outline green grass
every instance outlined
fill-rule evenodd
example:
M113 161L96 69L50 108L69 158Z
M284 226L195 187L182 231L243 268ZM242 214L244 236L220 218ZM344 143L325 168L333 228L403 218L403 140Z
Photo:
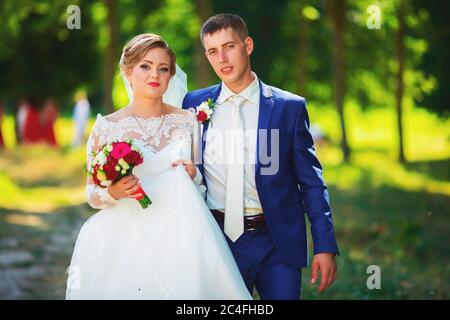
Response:
M405 135L406 155L410 162L401 166L396 160L395 113L385 108L362 113L356 106L349 105L347 109L350 144L354 150L351 164L344 164L338 145L340 135L336 113L332 108L309 106L311 122L320 124L331 140L330 144L317 146L317 152L324 166L324 175L329 187L336 233L341 252L337 260L339 269L337 281L329 290L319 295L309 286L310 268L303 271L303 299L450 299L450 260L448 249L450 234L449 216L450 198L450 121L439 119L421 109L408 108L405 112ZM6 118L3 130L8 149L0 152L0 250L21 250L33 254L32 264L14 266L23 269L40 266L46 271L21 288L21 298L63 298L67 267L75 238L81 224L94 211L85 204L84 193L85 176L82 170L85 160L84 147L73 150L69 147L73 127L70 119L60 119L57 124L57 139L64 147L55 149L39 146L15 148L12 137L13 127L11 118ZM381 290L370 290L366 288L367 267L373 264L381 267ZM12 239L18 240L15 245L6 244Z
M441 174L448 182L439 182L426 173L422 173L419 185L411 189L406 187L402 180L385 179L389 174L402 176L415 180L418 173L412 170L408 171L400 167L397 171L391 169L387 172L364 165L335 165L325 166L325 175L328 179L335 224L336 234L342 255L338 258L339 277L330 290L322 294L319 298L328 299L336 298L347 299L425 299L433 298L448 299L450 295L448 280L450 276L450 260L448 249L450 230L448 209L450 204L448 174L449 160L445 160L447 171ZM367 267L373 264L381 267L381 290L368 290L366 286L367 274ZM303 290L304 298L316 299L317 295L312 290ZM438 184L442 186L442 190L429 191L428 184L432 186ZM303 282L306 286L309 275L309 269ZM344 180L351 179L351 184Z
M450 120L443 121L421 109L406 108L404 116L405 124L405 153L409 163L403 166L396 161L398 141L396 132L394 111L387 109L375 109L364 113L356 106L349 105L346 110L349 141L353 151L351 165L342 163L342 154L337 146L340 138L337 114L333 109L309 107L311 122L319 123L331 139L332 145L317 148L318 154L324 166L324 175L329 187L337 238L342 253L338 260L339 275L332 288L320 295L309 288L310 269L305 270L303 280L303 298L311 299L450 299L450 256L448 252L448 245L450 238ZM369 290L365 284L369 276L366 272L368 265L378 265L381 269L381 290Z
M391 159L397 157L398 139L396 121L396 116L394 110L389 108L375 108L363 112L360 107L352 103L347 103L345 111L347 132L349 143L352 149L356 150L380 152ZM406 104L403 117L404 122L405 156L410 161L417 161L450 158L450 119L443 120L423 109L412 107ZM311 103L308 108L311 123L319 124L332 141L333 145L339 145L341 134L338 115L335 109L327 106L317 106ZM328 163L341 161L340 155L335 153L327 155Z

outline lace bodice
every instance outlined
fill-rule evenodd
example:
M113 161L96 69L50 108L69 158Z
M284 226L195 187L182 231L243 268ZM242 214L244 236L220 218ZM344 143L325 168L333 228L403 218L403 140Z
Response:
M126 117L116 121L112 121L98 114L97 118L87 143L87 164L89 167L93 159L92 152L97 150L101 145L115 141L124 141L130 138L137 142L144 148L150 152L157 154L175 141L188 138L191 146L191 154L182 157L192 159L196 151L198 144L198 123L196 119L195 113L190 111L180 110L180 112L172 113L160 117L148 118L148 119L137 117ZM88 176L87 182L86 193L87 199L90 206L97 209L101 209L109 207L115 204L117 200L110 196L107 188L101 188L93 183L92 177ZM201 174L197 168L197 174L194 180L202 193L204 193Z

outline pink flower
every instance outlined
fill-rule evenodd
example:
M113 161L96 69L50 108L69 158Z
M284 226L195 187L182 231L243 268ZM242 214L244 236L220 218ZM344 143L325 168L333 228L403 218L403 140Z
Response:
M124 142L118 142L113 144L113 149L110 154L113 158L118 159L125 157L127 154L131 152L131 148L130 148L129 144L128 144Z

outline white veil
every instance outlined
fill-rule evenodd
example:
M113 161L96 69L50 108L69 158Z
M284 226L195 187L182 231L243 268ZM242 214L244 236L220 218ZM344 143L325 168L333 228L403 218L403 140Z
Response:
M176 64L176 72L169 82L167 90L163 96L163 102L174 106L180 108L182 107L182 102L187 92L187 76L185 72ZM133 93L128 81L125 75L121 72L122 79L124 83L128 96L130 103L133 99Z

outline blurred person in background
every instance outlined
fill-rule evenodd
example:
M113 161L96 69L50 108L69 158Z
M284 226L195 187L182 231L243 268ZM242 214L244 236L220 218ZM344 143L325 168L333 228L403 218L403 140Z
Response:
M27 116L29 108L29 103L27 99L25 98L21 98L18 103L17 115L16 120L16 134L17 140L19 144L23 142L24 138L24 134L25 120Z
M23 121L23 143L26 144L33 144L41 142L43 138L43 130L41 124L40 114L37 107L37 103L33 101L29 101L31 102L26 106L26 110L25 115L23 120L22 119L19 121Z
M329 142L329 138L319 124L311 124L310 128L310 132L314 142L316 148L326 146Z
M76 103L74 109L73 115L73 119L75 123L75 129L74 138L72 143L73 147L77 147L83 144L83 140L90 114L90 105L85 92L81 91L75 95L75 99Z
M42 133L44 141L51 146L57 147L57 143L54 129L54 125L57 119L58 115L58 108L56 102L53 98L50 98L45 101L44 106L41 112L40 116L42 129Z

